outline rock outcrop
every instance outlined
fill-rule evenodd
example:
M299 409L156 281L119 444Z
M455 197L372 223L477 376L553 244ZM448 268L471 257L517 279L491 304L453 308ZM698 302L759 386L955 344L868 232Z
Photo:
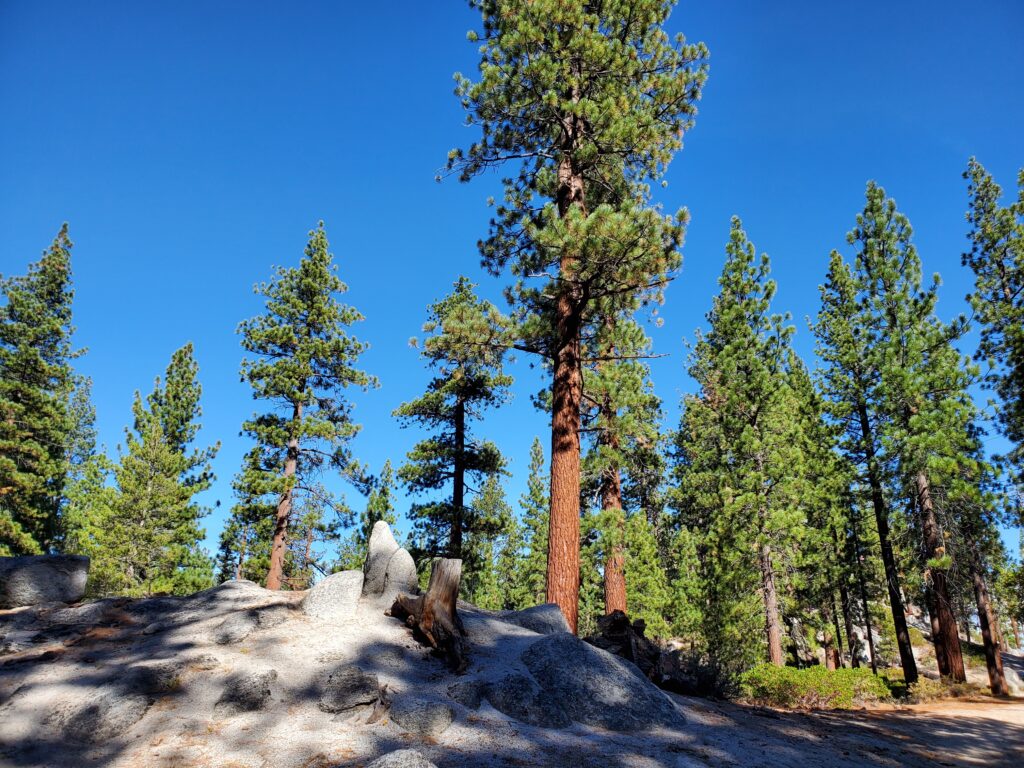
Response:
M354 618L363 587L364 573L358 570L350 570L331 574L312 587L302 603L302 610L305 614L314 618L330 621L347 621Z
M418 751L410 749L404 749L389 753L375 760L366 766L366 768L437 768L437 766L424 758Z
M369 598L379 599L380 604L390 605L398 593L418 594L418 577L415 563L408 551L400 547L394 538L389 525L383 521L377 521L374 525L368 544L368 552L363 571L362 595Z
M88 557L67 555L44 555L40 556L0 557L0 610L55 602L72 603L81 599L85 593L90 561Z

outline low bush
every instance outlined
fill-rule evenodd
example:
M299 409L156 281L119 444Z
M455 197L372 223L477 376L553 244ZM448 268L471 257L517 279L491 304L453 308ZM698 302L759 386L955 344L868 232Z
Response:
M788 708L811 709L846 709L890 698L889 690L884 681L865 669L842 669L831 671L819 665L801 669L762 664L740 675L740 689L743 698L752 703Z

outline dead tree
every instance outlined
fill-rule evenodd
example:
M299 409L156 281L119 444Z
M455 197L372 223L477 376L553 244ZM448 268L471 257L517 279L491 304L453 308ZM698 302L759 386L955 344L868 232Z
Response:
M398 595L388 614L401 619L412 629L417 639L445 655L451 668L461 675L468 665L464 638L466 633L456 607L461 575L462 559L439 559L434 562L427 591L424 595L416 597L403 594Z

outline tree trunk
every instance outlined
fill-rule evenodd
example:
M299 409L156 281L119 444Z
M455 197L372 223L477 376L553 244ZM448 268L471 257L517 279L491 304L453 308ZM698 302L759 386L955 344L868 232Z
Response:
M1013 634L1014 641L1014 645L1015 649L1021 649L1020 629L1019 624L1016 618L1011 618L1011 626Z
M945 651L945 645L940 642L941 629L939 620L934 591L929 583L925 585L925 599L930 621L931 635L935 653L937 666L940 676L945 677L951 676L951 670L948 656Z
M552 393L551 482L547 571L547 601L556 603L562 611L572 632L577 631L579 590L580 488L580 422L582 393L581 332L586 301L576 280L580 255L572 248L564 248L560 256L558 293L555 305L556 347L554 351ZM573 110L566 110L562 123L555 196L559 216L565 220L575 208L582 217L587 215L583 175L574 160L584 133L584 118ZM570 83L567 97L577 103L581 99L578 83Z
M971 574L985 654L991 692L997 696L1006 696L1010 694L1004 674L1000 649L992 631L997 622L990 600L981 564L980 555L976 547L972 543Z
M877 675L877 661L875 652L865 577L864 572L856 518L851 518L854 549L853 553L866 633L866 641L868 645L870 665L873 673Z
M839 652L836 647L830 624L833 624L834 615L831 596L821 609L824 626L823 631L823 643L826 669L833 671L837 669L837 660L839 657ZM838 630L838 623L836 627Z
M784 666L784 657L781 642L781 631L778 607L778 601L771 558L771 552L768 543L763 543L760 549L760 566L762 578L763 598L765 613L765 630L769 655L769 661L776 666Z
M455 453L453 465L453 515L449 540L449 556L458 559L462 557L462 546L465 511L465 401L459 396L455 404L454 425Z
M456 559L439 559L434 562L426 594L418 597L399 594L387 615L403 619L419 639L445 655L451 668L461 675L468 665L464 638L466 633L457 611L457 599L461 575L462 560Z
M624 547L625 525L622 501L621 473L618 466L606 468L602 476L601 487L602 510L610 517L609 523L613 530L610 550L606 555L604 570L604 585L605 613L610 614L617 610L627 614L627 599L624 569ZM614 418L610 400L610 396L606 395L602 407L606 427L600 438L610 449L613 454L618 451L618 437L609 426Z
M947 573L944 568L929 568L930 577L938 624L939 634L933 636L937 659L945 655L949 672L943 673L940 666L940 674L947 674L956 682L966 682L966 674L960 644L957 625L949 593ZM919 471L916 476L917 504L920 515L925 556L929 560L944 557L945 549L938 526L933 505L929 480L924 471Z
M238 558L235 570L235 580L241 580L242 576L247 546L247 539L248 531L246 526L242 526L242 528Z
M862 438L862 442L867 464L867 472L885 574L885 578L905 681L908 685L917 682L918 676L916 661L913 654L899 582L898 571L890 539L888 515L885 504L880 473L876 459L876 448L866 406L862 401L858 406ZM872 668L877 670L872 653Z
M845 666L843 662L843 650L844 644L840 625L840 621L836 606L834 590L830 590L829 601L828 607L832 614L833 622L835 630L835 634L837 650L837 663L839 667Z
M840 601L847 641L847 646L850 656L852 668L859 668L860 664L858 649L855 645L851 612L851 606L849 590L845 582L840 579L839 593L840 591Z
M296 472L299 448L298 427L302 419L303 407L301 402L295 402L293 410L292 424L293 434L288 440L284 474L286 489L280 497L276 513L276 520L266 584L266 589L279 590L282 583L288 526L292 508L293 491L291 481Z

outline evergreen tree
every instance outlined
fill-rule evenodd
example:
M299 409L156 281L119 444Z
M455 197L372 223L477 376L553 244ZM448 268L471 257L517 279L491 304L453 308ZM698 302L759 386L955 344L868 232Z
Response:
M394 510L395 474L390 460L386 460L383 466L379 477L374 484L358 526L348 538L341 543L336 570L361 569L367 554L369 540L374 524L378 521L382 520L392 527L396 521Z
M243 431L257 443L237 483L243 488L243 497L265 509L267 499L275 500L274 525L266 579L267 589L282 588L289 532L293 519L293 510L302 494L304 504L315 499L328 510L345 511L335 495L316 493L316 475L325 469L333 469L362 489L366 485L363 469L353 457L348 446L360 429L352 420L351 406L342 395L352 385L367 389L376 385L376 380L354 366L367 346L350 335L346 329L363 318L354 308L341 304L335 296L348 290L337 274L322 221L310 234L304 256L297 267L279 268L273 281L256 286L256 292L266 299L266 312L239 325L243 349L254 357L242 360L241 376L253 389L253 398L265 402L268 410L243 423Z
M126 432L126 446L117 466L112 468L113 489L105 487L110 465L99 456L88 462L80 484L76 481L66 516L66 549L91 556L92 589L98 594L150 595L158 593L189 594L212 585L213 563L200 546L205 534L199 522L208 512L195 501L195 496L208 488L213 478L210 463L219 446L202 449L193 445L199 428L201 388L197 380L198 369L190 343L173 354L164 381L157 377L153 392L144 400L137 391L133 403L134 427Z
M665 571L660 559L653 528L643 513L633 513L625 525L625 561L624 565L627 600L630 610L630 618L644 620L648 636L665 638L670 635L670 628L666 618L669 613L672 596Z
M499 607L506 610L517 610L526 608L537 604L530 592L528 583L522 578L523 568L527 555L525 551L524 526L511 514L499 551L495 568L498 583L501 587L501 603Z
M535 438L531 446L527 492L520 497L521 516L523 521L525 553L521 564L517 581L523 584L529 597L527 607L544 603L546 594L546 580L548 549L548 498L547 494L548 480L543 474L545 463L543 449L539 438Z
M220 537L217 565L219 581L244 578L264 585L269 570L271 549L275 525L276 501L273 497L273 486L277 473L268 469L264 472L264 452L257 445L245 455L243 468L235 477L232 485L236 499Z
M768 659L777 666L783 664L781 592L780 581L793 554L805 514L799 503L803 475L797 407L786 377L791 329L781 316L768 314L776 284L768 279L769 263L765 254L759 260L738 219L734 217L718 295L708 316L710 331L699 339L691 358L690 372L701 388L699 395L685 397L683 418L677 440L677 454L683 459L677 470L689 530L703 530L707 552L704 562L708 590L705 638L711 647L729 639L726 626L750 607L737 605L745 595L760 594Z
M466 500L467 487L503 470L504 461L494 443L474 440L471 430L472 422L506 399L511 378L503 373L501 355L495 348L477 340L501 333L502 320L493 305L475 297L472 283L460 277L452 294L431 306L424 331L429 334L422 345L422 354L436 374L424 395L395 409L395 415L405 427L414 424L429 428L434 434L415 445L398 471L398 476L414 494L432 493L451 485L452 490L449 498L414 505L409 512L420 544L428 555L462 558L463 537L473 532L482 519Z
M1018 176L1019 197L1008 205L1001 205L1002 189L978 161L972 157L964 176L967 180L970 203L967 219L971 227L969 238L972 249L963 255L963 263L971 268L975 276L975 291L968 297L980 327L979 359L989 364L983 382L1000 396L999 422L1003 432L1014 445L1010 458L1018 476L1024 474L1024 169Z
M518 281L511 292L521 313L523 347L542 353L552 368L551 498L547 598L558 605L576 630L580 576L580 422L583 386L582 334L599 305L604 313L619 314L657 297L678 265L685 212L666 218L649 205L649 182L661 175L691 124L706 75L704 46L670 40L662 28L674 3L663 0L639 0L629 3L568 3L554 0L470 0L482 14L483 32L479 80L457 76L457 92L472 124L480 127L482 137L467 149L451 151L448 167L465 181L486 170L515 162L519 169L505 180L505 198L481 247L484 264L496 274L509 267Z
M26 275L0 279L0 293L5 301L0 308L0 556L44 553L52 548L59 534L59 516L69 469L69 438L76 430L69 404L75 384L70 362L77 354L71 347L72 298L70 254L72 246L66 223L38 262L30 265Z
M625 573L626 500L624 480L633 491L631 501L642 503L650 500L646 488L651 479L650 466L657 468L659 436L657 422L661 414L660 401L654 394L647 365L640 359L649 353L650 342L638 324L630 320L608 317L598 324L587 345L595 350L596 362L586 368L584 379L584 400L587 405L582 424L592 443L583 465L585 485L593 486L601 508L599 526L602 533L600 544L603 563L605 613L627 610L627 587Z
M466 600L482 608L494 610L503 608L505 599L504 591L505 586L499 582L497 566L498 555L511 531L514 522L511 507L507 504L498 474L488 476L472 504L476 519L473 529L467 534L463 554L464 560L461 587Z

